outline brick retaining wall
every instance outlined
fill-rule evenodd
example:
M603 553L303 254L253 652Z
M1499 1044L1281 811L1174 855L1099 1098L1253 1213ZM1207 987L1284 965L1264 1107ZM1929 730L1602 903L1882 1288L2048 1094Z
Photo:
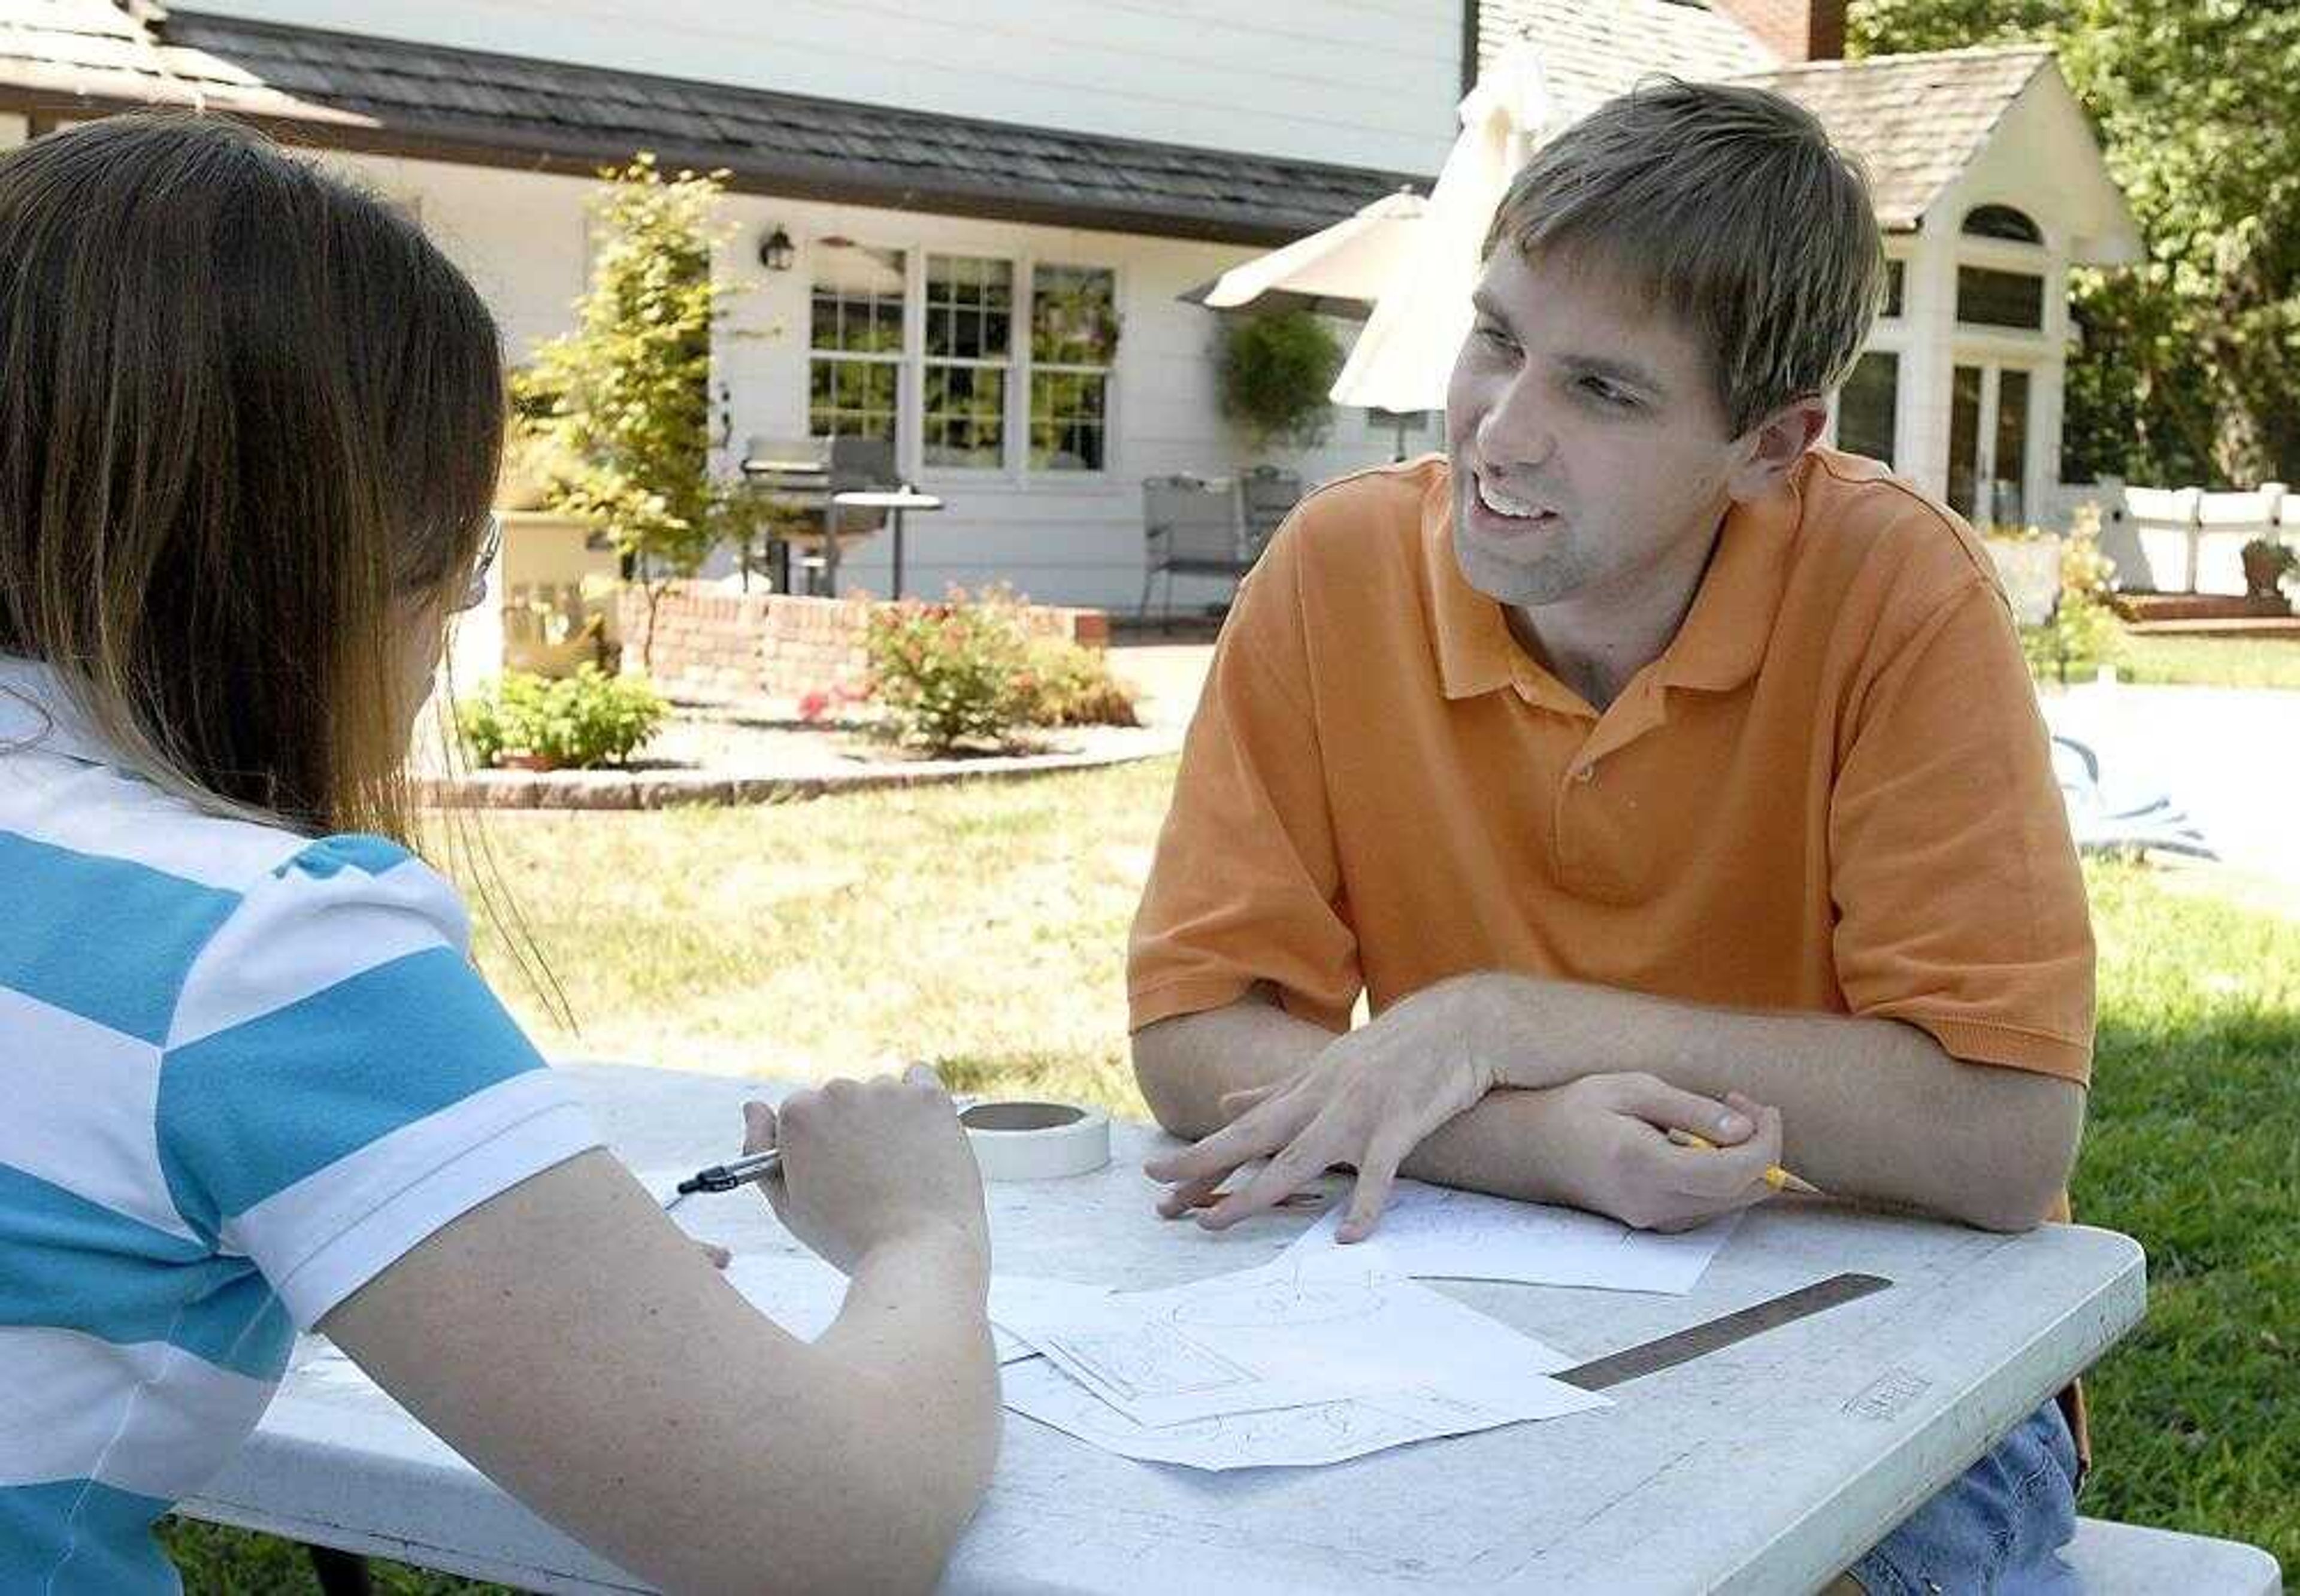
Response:
M653 640L649 646L647 595L636 586L625 586L617 596L624 664L630 670L644 669L663 692L677 699L715 701L757 697L793 698L842 684L860 687L867 673L863 639L873 601L729 592L711 583L673 582L662 592L654 611ZM1024 613L1033 632L1063 636L1096 650L1107 645L1108 617L1101 611L1030 606Z

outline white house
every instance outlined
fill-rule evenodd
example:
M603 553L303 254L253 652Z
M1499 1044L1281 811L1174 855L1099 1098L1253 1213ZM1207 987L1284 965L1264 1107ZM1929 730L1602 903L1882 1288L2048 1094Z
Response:
M487 292L517 359L568 325L588 262L585 201L597 169L651 148L666 166L728 169L733 241L717 269L746 288L717 353L726 439L871 432L895 441L902 474L951 506L911 522L905 567L913 591L1004 578L1042 601L1131 608L1142 586L1141 479L1176 471L1223 476L1262 459L1219 418L1211 356L1217 315L1179 296L1235 263L1338 220L1401 183L1426 186L1454 136L1454 107L1482 55L1529 31L1561 90L1592 104L1651 70L1762 80L1811 104L1874 168L1902 290L1843 406L1841 436L1987 516L2031 512L2055 478L2068 264L2130 257L2133 231L2059 73L2042 52L1971 53L1857 65L1804 62L1841 32L1842 0L1717 0L1716 9L1665 0L1136 0L1121 7L985 0L963 9L912 3L466 0L0 0L0 146L73 121L146 103L197 104L248 117L353 169L417 216ZM1390 455L1388 421L1346 411L1319 450L1272 457L1312 480ZM884 591L889 540L878 538L846 566L852 582Z
M2139 234L2050 50L2037 46L1984 48L1843 62L1843 0L1741 0L1712 8L1670 0L1487 0L1479 12L1479 54L1488 60L1516 37L1531 38L1567 113L1579 115L1653 71L1769 87L1804 104L1868 170L1886 238L1892 287L1887 310L1839 403L1835 430L1842 446L1887 461L1979 524L2054 522L2065 512L2059 481L2064 372L2072 337L2066 278L2071 265L2123 265L2141 258Z

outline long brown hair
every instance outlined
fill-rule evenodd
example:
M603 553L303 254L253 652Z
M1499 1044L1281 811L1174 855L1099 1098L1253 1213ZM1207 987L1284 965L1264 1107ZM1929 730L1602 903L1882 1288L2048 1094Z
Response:
M468 281L409 220L252 131L215 117L139 112L56 131L0 157L0 650L55 666L82 711L147 777L209 807L304 830L408 831L396 632L410 611L462 581L477 554L495 485L506 413L499 337L492 317Z

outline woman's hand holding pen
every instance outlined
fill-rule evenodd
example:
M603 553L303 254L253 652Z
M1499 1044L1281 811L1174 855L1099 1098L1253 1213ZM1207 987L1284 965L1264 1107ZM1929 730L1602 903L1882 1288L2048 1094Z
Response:
M946 1232L971 1249L988 1275L989 1243L979 1173L949 1097L930 1068L915 1065L901 1079L840 1080L788 1097L779 1111L757 1101L745 1104L746 1155L779 1147L783 1156L779 1172L759 1183L779 1219L802 1241L847 1273L875 1247L912 1236Z

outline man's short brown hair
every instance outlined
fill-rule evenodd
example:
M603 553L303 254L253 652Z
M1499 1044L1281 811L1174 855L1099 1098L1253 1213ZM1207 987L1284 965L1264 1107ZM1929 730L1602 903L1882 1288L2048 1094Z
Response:
M1885 262L1872 203L1864 177L1807 110L1756 87L1654 79L1604 104L1536 151L1502 198L1482 250L1487 257L1505 239L1527 256L1585 261L1641 286L1653 303L1671 308L1709 347L1718 397L1735 436L1789 401L1829 394L1847 376L1865 341L1885 290Z

